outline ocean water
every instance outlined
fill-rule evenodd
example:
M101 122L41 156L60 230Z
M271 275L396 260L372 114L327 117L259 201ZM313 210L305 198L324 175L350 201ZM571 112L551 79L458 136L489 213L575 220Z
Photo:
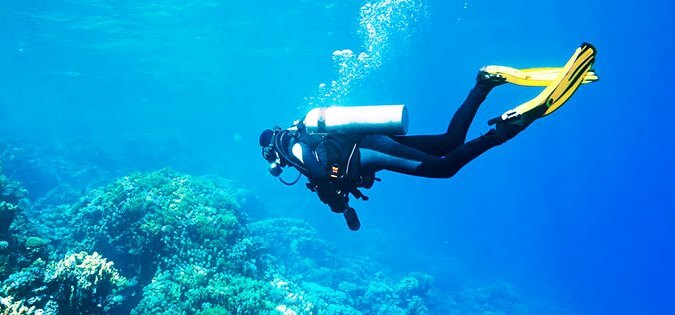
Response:
M0 5L0 135L2 172L28 189L29 206L24 207L41 237L50 239L54 253L67 254L67 246L39 225L54 194L63 194L63 204L77 204L77 199L130 173L171 168L183 174L229 180L249 194L241 209L253 221L277 217L301 219L331 245L333 253L350 261L370 261L386 278L421 272L432 277L436 305L476 288L506 286L508 297L493 293L427 309L430 314L675 314L675 192L673 109L670 98L673 40L672 3L662 0L638 3L624 0L611 2L570 0L565 2L417 0L279 1L168 0L152 1L55 0L51 1L1 0ZM561 66L580 43L591 42L599 49L595 67L601 81L581 87L565 108L537 122L508 143L488 151L448 180L433 180L382 172L382 181L366 192L372 200L352 202L361 217L362 230L353 232L301 184L287 188L268 174L256 140L261 130L275 125L288 126L315 105L407 104L410 114L410 134L440 133L473 84L477 69L489 63L519 67ZM536 88L505 86L495 89L482 106L468 135L474 137L488 131L487 120L539 93ZM391 312L364 308L362 302L353 308L365 314ZM127 297L128 304L116 312L130 312L138 301ZM115 262L124 276L124 257ZM317 306L314 313L331 313ZM281 176L294 177L290 170Z

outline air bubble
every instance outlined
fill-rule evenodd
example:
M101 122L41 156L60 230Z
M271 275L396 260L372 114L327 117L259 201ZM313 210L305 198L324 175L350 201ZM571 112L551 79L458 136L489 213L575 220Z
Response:
M340 104L350 92L354 83L363 79L371 73L381 67L384 59L392 54L399 46L403 42L409 37L412 26L427 15L426 6L423 0L381 0L377 1L369 1L360 8L359 34L362 40L362 52L355 54L351 49L335 50L332 57L337 78L331 82L330 87L322 86L317 96L306 98L310 107Z

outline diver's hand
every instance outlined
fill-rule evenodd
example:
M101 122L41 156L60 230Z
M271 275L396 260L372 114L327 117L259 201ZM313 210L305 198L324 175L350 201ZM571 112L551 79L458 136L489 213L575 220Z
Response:
M345 211L349 206L347 197L337 193L333 186L327 182L316 185L316 192L318 196L321 201L329 206L333 212L337 213L341 213Z
M348 202L346 198L334 192L332 192L325 194L320 193L320 190L317 190L320 199L331 208L331 211L338 213L342 213L349 207Z

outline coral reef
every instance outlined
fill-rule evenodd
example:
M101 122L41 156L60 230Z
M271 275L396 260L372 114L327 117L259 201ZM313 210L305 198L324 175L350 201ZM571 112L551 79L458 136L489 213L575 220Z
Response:
M251 257L253 243L243 237L245 218L239 210L235 192L229 187L219 186L213 181L180 174L167 169L155 172L133 174L119 179L107 187L90 192L69 210L70 224L74 227L67 247L82 250L94 249L119 262L119 268L138 281L137 294L140 298L137 313L155 312L159 310L189 312L201 309L194 305L214 305L212 296L232 291L230 283L237 279L236 275L253 275L259 269ZM235 311L234 303L221 301L221 306ZM166 299L176 294L187 299ZM239 285L252 284L240 280Z
M182 261L187 256L202 255L198 258L208 259L208 253L212 258L221 256L226 249L231 247L240 231L240 222L243 218L237 212L238 206L228 191L217 187L211 182L178 174L168 169L144 174L139 173L123 177L107 187L90 192L69 210L70 223L74 228L71 238L71 246L85 250L95 248L109 257L122 258L128 264L140 264L136 266L124 266L143 270L162 261ZM200 244L199 248L194 248L195 244ZM207 251L202 253L196 253L201 250Z
M483 288L451 294L434 290L432 276L421 273L410 273L400 278L390 276L366 257L347 256L322 238L312 226L302 220L277 218L249 222L242 204L240 191L229 182L190 176L166 169L153 172L135 173L122 177L103 187L91 190L69 206L66 200L33 204L31 208L44 207L31 214L30 221L44 225L39 231L29 230L29 220L15 206L11 216L17 218L0 239L0 258L13 256L5 260L0 293L0 313L49 314L93 314L116 313L147 314L375 314L508 314L522 309L515 294L504 288ZM16 205L23 195L19 185L1 177L1 183L9 204Z

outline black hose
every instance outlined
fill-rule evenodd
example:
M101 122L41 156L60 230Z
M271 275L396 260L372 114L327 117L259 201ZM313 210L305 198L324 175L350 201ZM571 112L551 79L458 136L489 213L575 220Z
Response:
M296 184L300 179L302 175L302 173L298 172L298 176L297 177L294 181L290 182L286 182L282 177L279 177L279 180L284 184L288 186L292 186Z

